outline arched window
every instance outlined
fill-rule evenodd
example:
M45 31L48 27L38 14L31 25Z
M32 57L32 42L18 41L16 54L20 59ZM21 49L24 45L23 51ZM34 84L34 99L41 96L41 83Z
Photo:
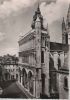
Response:
M23 67L22 73L23 77L22 75L22 83L25 88L27 88L27 73L25 69Z
M68 90L68 80L65 76L64 81L64 89Z
M28 76L29 88L30 93L33 94L33 79L32 78L33 76L31 71L29 71L28 74Z
M58 60L58 70L61 66L61 61L59 57Z

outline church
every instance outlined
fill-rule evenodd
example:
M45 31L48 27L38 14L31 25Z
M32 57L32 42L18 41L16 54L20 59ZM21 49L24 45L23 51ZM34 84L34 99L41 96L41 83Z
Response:
M23 87L27 90L29 94L35 98L39 98L43 97L54 98L66 99L68 98L69 88L68 82L69 80L69 63L68 65L69 59L69 53L70 35L70 5L69 7L67 17L66 24L63 17L62 26L62 43L58 43L52 42L50 41L50 37L48 27L48 25L46 29L43 24L43 17L40 10L39 5L38 6L33 17L32 26L31 24L32 30L30 31L19 39L18 44L19 42L19 64L20 76L19 81Z

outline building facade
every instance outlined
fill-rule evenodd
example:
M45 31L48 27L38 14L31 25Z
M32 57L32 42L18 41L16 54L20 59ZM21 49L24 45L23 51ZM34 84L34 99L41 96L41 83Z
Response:
M0 62L2 70L2 80L8 81L6 80L12 80L17 79L18 81L19 73L19 69L18 62L18 58L14 56L12 56L8 54L9 55L3 55L5 56L1 57L3 59L0 59Z
M69 28L66 29L65 23L63 18L62 27L62 43L58 43L52 42L51 43L48 29L48 25L46 29L43 24L43 17L40 10L39 5L33 17L32 26L31 24L32 30L26 34L18 41L19 45L19 68L20 76L19 80L20 82L28 92L36 98L40 98L42 96L46 97L59 96L59 98L64 98L60 96L64 94L63 89L61 91L62 83L64 84L64 78L66 78L68 82L68 79L67 79L69 75L68 71L70 70L66 69L70 66L67 65L68 61L69 45ZM68 89L66 92L65 90L65 95L67 95L68 93ZM69 17L67 18L69 19L70 15L68 14ZM69 21L69 20L67 20L67 24ZM68 95L67 97L65 96L67 99ZM65 67L65 70L62 69L64 69ZM68 12L69 14L69 11Z

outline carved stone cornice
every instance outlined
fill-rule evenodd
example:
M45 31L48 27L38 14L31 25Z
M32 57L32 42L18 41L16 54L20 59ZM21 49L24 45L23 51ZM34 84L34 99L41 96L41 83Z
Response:
M20 57L25 56L31 54L35 54L33 53L37 51L34 49L30 49L28 50L24 50L26 51L19 52L19 56L22 56Z
M32 32L30 33L21 39L20 39L18 43L19 43L19 46L35 38L35 32Z

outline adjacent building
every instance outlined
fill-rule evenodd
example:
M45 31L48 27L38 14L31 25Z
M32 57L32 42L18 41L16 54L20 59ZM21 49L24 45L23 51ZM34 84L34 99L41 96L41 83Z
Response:
M0 62L2 70L2 80L8 81L6 80L12 80L17 79L18 81L19 73L19 69L18 62L18 58L16 56L12 56L8 54L9 55L3 55L5 56L1 57L3 59L0 59Z

